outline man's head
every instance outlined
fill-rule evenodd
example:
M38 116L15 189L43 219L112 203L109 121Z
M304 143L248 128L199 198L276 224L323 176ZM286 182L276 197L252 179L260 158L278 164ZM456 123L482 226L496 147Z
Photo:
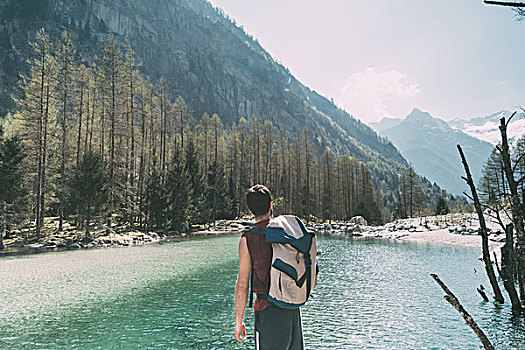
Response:
M270 213L271 209L271 205L272 199L271 193L268 188L263 185L256 185L247 190L246 196L246 200L247 206L251 213L256 217L260 217Z

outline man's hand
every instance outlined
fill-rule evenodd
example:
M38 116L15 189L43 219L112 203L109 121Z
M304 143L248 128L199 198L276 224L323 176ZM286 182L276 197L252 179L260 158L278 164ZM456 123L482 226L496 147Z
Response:
M235 336L238 341L241 342L246 340L246 334L245 325L243 321L241 324L238 324L237 322L235 329Z
M319 266L319 262L317 257L316 258L316 262L315 266L316 268L316 272L314 284L314 287L316 287L318 282ZM318 250L317 251L316 256L319 256L322 255L322 250L320 249Z

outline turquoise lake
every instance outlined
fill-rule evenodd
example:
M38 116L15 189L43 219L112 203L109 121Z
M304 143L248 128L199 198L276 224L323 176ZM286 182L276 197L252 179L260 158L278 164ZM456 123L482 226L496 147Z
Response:
M238 344L234 339L234 288L237 272L237 252L238 234L220 237L189 240L133 247L54 252L26 255L0 254L0 349L253 349L253 311L247 310L246 321L249 341ZM478 249L374 240L329 239L320 237L319 244L322 249L320 280L311 300L302 310L305 340L308 349L481 349L479 341L457 312L443 298L443 292L428 274L436 272L456 295L493 342L497 349L525 349L525 319L513 316L508 304L500 306L482 301L475 288L481 284L488 287Z

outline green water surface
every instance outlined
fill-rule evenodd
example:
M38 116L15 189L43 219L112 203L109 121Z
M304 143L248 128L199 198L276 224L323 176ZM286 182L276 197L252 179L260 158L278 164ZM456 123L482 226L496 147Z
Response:
M234 287L237 271L237 245L238 235L134 247L55 252L31 255L0 255L0 349L253 349L253 337L241 344L234 341ZM432 271L440 276L460 299L499 349L525 349L525 326L522 318L513 316L508 305L499 306L481 301L475 289L481 282L488 287L477 249L380 241L319 238L319 245L324 251L321 261L321 279L312 299L302 310L305 339L308 349L476 349L481 348L477 339L455 310L444 300L442 292L429 275ZM251 336L253 312L249 309L246 316L247 330Z

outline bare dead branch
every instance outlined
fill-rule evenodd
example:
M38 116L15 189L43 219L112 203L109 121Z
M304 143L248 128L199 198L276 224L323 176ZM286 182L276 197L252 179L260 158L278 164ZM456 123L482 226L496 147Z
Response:
M513 166L512 170L513 174L515 172L517 167L521 160L525 157L525 153L521 154L515 162L514 166Z
M508 220L509 219L511 221L512 221L512 217L508 210L504 207L502 207L502 209L505 214Z
M505 226L502 220L501 221L501 216L499 215L499 211L495 210L491 209L493 208L488 208L490 209L497 213L496 215L489 212L487 215L492 218L497 220L499 225L504 229L505 229Z
M517 111L513 112L512 114L508 119L506 123L506 127L508 127L509 123L510 123L512 118L517 114ZM525 7L525 4L524 5Z
M463 193L466 197L472 201L473 201L473 199L465 190Z
M480 202L480 205L486 209L487 209L491 210L485 214L492 218L497 220L499 225L501 226L504 231L506 226L505 226L503 222L499 213L499 208L497 207L495 208L491 206L484 204ZM466 197L472 201L474 201L474 200L465 190L463 193ZM497 214L492 214L491 212L495 212Z
M503 231L505 231L506 227L501 218L499 208L496 208L496 213L498 222L501 227L502 227Z
M457 147L464 167L467 183L470 188L474 205L479 221L479 230L482 240L482 252L485 269L494 293L494 297L497 302L503 303L504 299L497 281L490 257L488 238L488 232L482 208L468 163L461 146L458 143Z
M525 7L525 3L517 2L509 2L495 1L485 0L484 3L490 5L495 5L511 7Z
M430 274L433 278L443 290L446 294L444 297L463 317L468 325L472 328L474 332L478 337L486 350L491 350L495 348L490 341L468 312L464 308L457 298L439 278L436 274Z

